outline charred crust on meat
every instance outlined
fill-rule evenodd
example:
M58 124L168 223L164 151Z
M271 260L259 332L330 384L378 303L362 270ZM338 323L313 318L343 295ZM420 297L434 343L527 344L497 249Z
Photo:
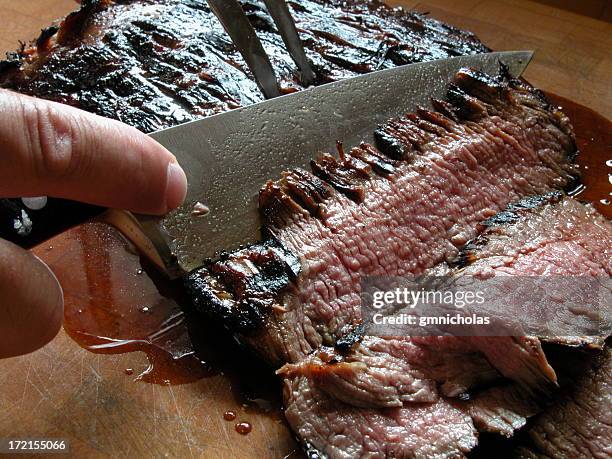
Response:
M111 4L111 0L82 0L80 9L68 15L62 23L61 26L57 32L57 39L58 43L63 45L67 44L71 41L81 38L90 21L96 13L102 10Z
M339 339L337 339L334 346L337 351L344 354L348 352L358 343L362 340L365 333L365 324L358 324L360 325L348 326L343 331L342 329L340 335L341 335Z
M386 131L385 126L381 126L374 131L374 138L376 146L379 150L390 158L396 160L404 160L408 155L408 150L404 144L400 142L397 138Z
M322 155L316 160L312 160L310 164L314 174L321 179L330 184L333 188L342 193L354 201L358 203L362 202L365 196L365 189L362 182L370 178L368 167L358 163L355 157L353 161L346 158L343 160L338 160L328 153Z
M469 68L463 68L454 77L453 82L456 86L466 93L482 101L493 103L506 100L508 92L508 86L505 74L494 76Z
M459 122L459 120L456 108L450 103L448 101L432 98L431 103L433 107L438 115L442 115L451 120L455 122Z
M451 83L448 88L447 93L447 99L455 108L457 114L461 119L471 121L477 121L483 118L487 115L487 110L483 103L478 99L470 95L460 87L453 83Z
M521 214L526 210L534 209L547 204L559 202L563 198L564 194L556 191L543 195L531 196L523 199L515 203L508 205L506 209L487 219L480 224L487 227L492 227L506 225L510 225L515 223L521 218Z
M238 251L224 254L216 261L210 263L205 267L194 270L185 277L185 285L196 310L218 319L230 330L243 334L253 333L265 323L266 318L276 303L278 294L285 290L300 273L300 261L279 243L273 239L269 239L264 242L252 245Z
M36 41L36 47L38 52L41 53L48 51L50 47L51 38L58 32L59 28L58 26L51 26L42 30L40 35Z
M325 210L324 202L332 195L331 187L317 176L301 168L297 168L290 171L284 172L281 179L275 182L269 181L261 190L259 196L259 207L265 222L269 224L280 222L296 213L306 212L314 217L324 218Z
M264 99L231 41L210 27L217 21L206 2L187 0L84 0L78 10L67 17L51 40L42 37L39 44L0 63L0 86L20 92L69 104L103 116L117 119L149 132L256 102ZM317 85L368 71L393 67L398 63L427 61L458 55L483 53L490 50L471 34L444 25L421 14L396 11L376 1L356 0L352 2L314 0L305 4L290 2L307 54L315 69ZM243 0L242 4L257 32L265 33L273 64L283 87L301 89L298 70L289 61L283 42L266 11L257 0ZM326 14L330 9L342 14Z
M393 173L398 162L384 155L372 145L362 142L359 147L352 148L349 154L355 158L370 165L374 172L381 176L387 176Z

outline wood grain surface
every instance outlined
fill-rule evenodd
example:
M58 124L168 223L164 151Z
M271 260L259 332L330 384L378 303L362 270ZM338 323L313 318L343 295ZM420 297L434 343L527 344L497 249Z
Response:
M0 437L31 436L47 436L70 439L72 453L89 457L236 457L281 458L287 455L299 457L290 432L278 416L263 415L244 409L232 394L228 377L219 375L180 385L159 385L136 382L123 371L132 367L136 373L148 365L145 355L139 352L115 355L94 354L80 347L62 331L49 346L28 356L0 361ZM492 49L534 49L537 55L524 76L534 84L593 108L609 118L612 114L611 74L612 26L608 23L536 3L519 0L429 0L425 2L391 0L392 4L429 12L435 17L474 32ZM16 49L19 41L29 41L54 20L65 15L76 7L74 0L0 0L0 53ZM83 252L72 233L53 241L54 249L40 254L60 271L60 277L80 275L84 270ZM229 409L236 410L239 419L253 423L253 433L242 437L234 431L233 424L223 420L223 412ZM121 269L137 269L138 260L114 262ZM87 297L87 291L70 293Z

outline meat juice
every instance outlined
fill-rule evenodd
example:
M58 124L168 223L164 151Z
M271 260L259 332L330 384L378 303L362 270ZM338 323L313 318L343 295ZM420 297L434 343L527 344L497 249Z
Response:
M581 177L581 184L570 194L580 200L591 202L599 212L608 218L612 218L612 164L612 123L608 120L594 111L563 97L550 93L546 93L552 104L560 106L570 119L574 128L579 152L576 161L580 167Z
M99 354L118 354L141 351L147 356L148 368L119 368L118 371L137 382L168 385L185 384L207 377L223 374L227 377L229 390L233 393L237 403L246 412L263 413L280 419L280 387L272 372L251 358L245 358L234 343L215 327L207 326L201 318L191 317L181 290L181 281L170 281L138 253L135 248L118 230L106 223L97 221L84 224L74 228L33 249L38 256L51 266L63 287L65 296L64 330L78 345L91 352Z

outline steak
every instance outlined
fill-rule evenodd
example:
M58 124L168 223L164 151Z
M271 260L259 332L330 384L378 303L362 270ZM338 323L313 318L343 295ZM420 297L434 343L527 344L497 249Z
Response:
M514 200L566 187L574 180L574 138L568 119L533 88L504 74L495 78L468 69L457 74L445 101L433 101L434 110L423 109L382 125L375 133L376 145L362 144L336 156L325 154L313 161L310 170L293 170L265 186L259 198L266 240L231 253L224 253L185 280L197 309L216 319L273 366L283 380L287 419L311 457L396 456L450 457L467 453L476 445L478 430L510 435L541 409L543 400L556 386L556 376L536 337L378 337L365 334L359 299L361 277L377 275L420 275L434 270L479 269L537 273L549 264L577 274L611 272L601 255L611 230L587 208L571 200L542 198L536 206L522 204L496 214ZM125 122L148 132L253 103L263 99L243 60L203 0L83 0L81 8L58 25L44 30L36 41L0 63L0 87L64 103ZM319 84L407 63L489 51L475 36L419 14L390 8L377 1L308 0L289 3ZM271 59L284 93L302 89L297 71L262 3L246 0L243 4ZM542 417L532 432L540 451L568 451L545 437L565 408L556 406L553 417ZM575 226L588 223L586 234L598 234L597 247L585 246L580 232L550 231L566 217ZM588 348L603 346L601 338L563 337L551 341ZM571 436L574 451L586 451L579 441L580 430L575 409L564 432ZM593 421L587 428L592 446L608 435ZM512 249L513 263L501 266L493 263L504 249ZM545 261L520 248L526 243L547 256ZM601 380L596 380L589 393L601 394ZM576 405L589 403L579 396Z
M547 104L541 94L525 83L501 75L495 78L467 69L458 73L448 91L448 101L435 101L439 111L422 110L379 126L375 136L379 148L364 143L337 158L327 153L312 162L312 172L301 170L288 171L280 181L266 184L260 195L260 208L268 240L263 244L230 253L189 276L189 285L196 299L196 306L219 317L275 366L298 361L322 345L333 346L361 323L360 279L364 276L389 276L418 275L459 254L459 248L476 235L477 223L503 209L510 202L527 195L540 194L571 183L575 169L570 160L575 151L573 136L567 117Z
M245 63L205 0L83 0L80 10L68 16L60 25L46 28L35 42L0 63L0 87L72 105L100 115L120 120L145 132L149 132L259 101L263 98ZM378 1L302 0L289 3L307 54L315 69L318 84L403 64L461 55L482 53L489 51L475 36L419 14L390 8ZM283 91L289 92L301 89L298 72L262 2L255 0L244 0L243 6L270 57Z
M323 347L298 363L286 364L279 372L285 381L286 418L312 450L317 449L332 457L380 456L442 457L465 453L465 445L476 445L476 431L497 433L508 437L546 406L550 398L527 392L525 385L501 372L499 360L505 358L515 363L520 355L509 347L509 342L497 336L486 341L486 347L502 349L496 356L475 353L476 349L464 349L458 340L448 337L381 338L366 336L347 353ZM606 286L609 300L610 250L612 246L612 224L589 206L555 192L522 200L483 222L479 236L466 245L451 265L455 277L473 276L491 269L497 276L592 276L609 281ZM602 375L593 371L577 379L595 380L599 385L596 390L590 386L583 390L570 386L577 401L558 402L538 419L530 434L541 451L552 457L582 457L602 452L610 435L608 411L612 401L604 386L607 382L605 368ZM606 316L591 318L597 322L606 321L604 336L546 338L556 344L578 346L584 349L601 348L610 328L609 308ZM595 410L583 428L579 418L585 405ZM575 320L579 320L582 310L568 306L566 310L576 314ZM562 309L557 301L550 301L554 309ZM581 355L583 362L593 356ZM536 347L537 339L527 341ZM572 417L567 425L564 416Z
M0 87L74 106L99 115L125 122L146 133L260 101L263 97L244 61L205 0L82 0L80 9L58 24L46 28L36 40L0 61ZM356 0L349 2L338 0L302 0L288 2L316 76L316 85L375 70L440 58L487 52L487 48L473 35L420 14L389 7L377 0ZM243 0L243 7L270 57L282 90L286 93L302 89L298 71L263 3L258 0ZM32 231L32 241L40 240L38 217L17 199L0 200L0 220L5 223L2 237L21 242ZM93 212L72 203L51 199L45 210L73 222L75 216Z
M266 183L260 195L260 207L267 240L225 255L188 275L186 283L197 309L217 318L239 338L272 365L283 379L287 420L311 453L335 457L376 456L445 457L466 453L477 444L477 428L509 435L540 409L542 403L556 388L556 377L536 337L387 337L363 336L360 279L367 276L417 276L436 269L452 270L450 263L469 259L465 244L493 222L485 220L506 207L510 201L570 185L574 172L571 160L575 152L572 130L566 118L529 85L502 74L496 78L468 69L460 71L449 87L447 101L433 101L435 111L422 109L380 126L375 134L377 145L362 144L336 156L326 153L313 160L310 171L300 169L287 172L279 181Z

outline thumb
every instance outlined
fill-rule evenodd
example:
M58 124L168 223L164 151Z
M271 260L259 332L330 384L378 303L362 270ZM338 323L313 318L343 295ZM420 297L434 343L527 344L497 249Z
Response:
M61 287L52 271L37 257L9 242L0 239L0 358L10 357L29 353L45 345L56 336L61 326L63 317L63 296Z

